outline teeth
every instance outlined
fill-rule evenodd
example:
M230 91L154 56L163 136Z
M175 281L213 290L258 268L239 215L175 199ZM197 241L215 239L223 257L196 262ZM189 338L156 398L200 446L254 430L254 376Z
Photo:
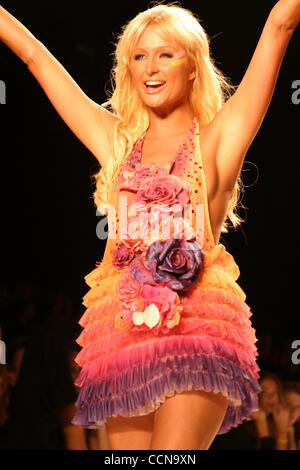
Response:
M164 84L166 82L158 81L147 81L146 84L147 86L156 85Z

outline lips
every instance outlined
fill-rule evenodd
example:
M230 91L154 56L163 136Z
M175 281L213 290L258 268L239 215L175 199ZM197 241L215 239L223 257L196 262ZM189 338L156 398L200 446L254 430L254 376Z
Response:
M153 80L149 80L145 82L144 81L144 86L147 93L150 94L155 94L160 92L165 87L167 83L164 81Z

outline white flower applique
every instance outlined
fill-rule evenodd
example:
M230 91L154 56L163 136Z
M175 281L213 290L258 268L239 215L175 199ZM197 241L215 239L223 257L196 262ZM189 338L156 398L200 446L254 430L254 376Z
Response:
M153 328L159 322L160 318L160 314L159 310L155 304L151 304L142 312L137 311L133 313L132 319L134 324L138 326L145 324L150 328Z

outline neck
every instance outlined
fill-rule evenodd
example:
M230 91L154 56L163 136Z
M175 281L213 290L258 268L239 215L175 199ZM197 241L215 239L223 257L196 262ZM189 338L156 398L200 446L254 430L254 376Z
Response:
M187 129L191 126L194 117L190 107L186 107L182 108L178 108L168 113L160 113L153 109L149 109L149 127L147 132L148 136L153 136L159 138L168 135L173 135L185 133Z

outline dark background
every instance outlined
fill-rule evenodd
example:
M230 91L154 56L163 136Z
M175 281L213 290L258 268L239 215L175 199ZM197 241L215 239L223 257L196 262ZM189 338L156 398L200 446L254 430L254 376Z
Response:
M70 296L79 312L83 313L82 297L88 290L83 278L102 257L106 243L96 238L96 225L98 220L92 197L94 186L92 177L98 170L97 160L72 133L54 109L38 83L21 60L12 53L4 44L0 42L0 79L6 83L6 105L0 106L1 126L1 267L0 281L12 284L25 280L63 290ZM291 40L283 61L273 99L262 125L247 154L243 174L244 183L248 186L243 202L249 210L240 212L247 222L220 240L233 255L242 272L238 281L247 294L247 301L253 312L252 321L258 336L265 331L271 332L274 339L289 335L293 339L300 338L299 325L298 248L299 129L300 107L292 103L292 82L300 79L300 32L298 27ZM26 2L2 1L1 5L23 23L58 59L88 96L100 104L106 100L105 88L109 88L109 78L115 39L123 24L150 5L148 1L112 2L87 1L78 4L64 1L40 2L31 0ZM198 14L211 40L211 50L219 68L237 85L245 73L270 10L276 1L239 2L230 0L205 2L183 0L182 6Z

